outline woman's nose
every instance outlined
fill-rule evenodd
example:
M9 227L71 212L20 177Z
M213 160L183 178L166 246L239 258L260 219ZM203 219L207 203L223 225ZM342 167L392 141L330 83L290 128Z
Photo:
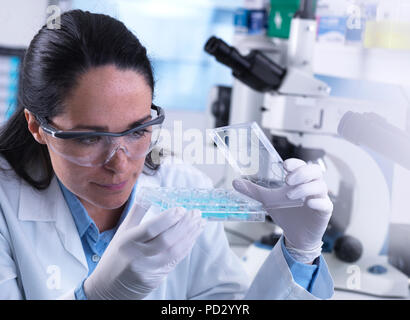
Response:
M104 165L105 167L114 171L125 171L126 165L127 167L128 158L127 154L128 152L125 147L121 146L118 146L112 153L111 155L106 161Z

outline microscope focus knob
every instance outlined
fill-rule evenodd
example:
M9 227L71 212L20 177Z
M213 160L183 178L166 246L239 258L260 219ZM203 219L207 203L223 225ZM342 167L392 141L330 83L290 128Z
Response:
M361 243L357 238L347 235L343 235L336 240L333 248L335 252L336 257L342 261L351 263L357 261L361 256L363 251L363 247Z

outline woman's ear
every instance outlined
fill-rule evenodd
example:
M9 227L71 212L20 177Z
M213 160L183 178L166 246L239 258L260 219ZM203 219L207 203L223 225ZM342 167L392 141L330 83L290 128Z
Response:
M28 110L25 107L24 111L25 117L27 121L28 125L28 128L31 133L36 141L41 144L46 144L45 140L42 135L41 132L42 131L39 125L39 124L32 113Z

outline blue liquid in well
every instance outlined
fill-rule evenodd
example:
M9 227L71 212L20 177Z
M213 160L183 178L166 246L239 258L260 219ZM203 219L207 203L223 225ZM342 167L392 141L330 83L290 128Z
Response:
M201 211L202 217L211 220L235 220L242 221L261 220L259 219L255 219L254 215L253 215L248 212L252 212L246 204L247 203L237 203L228 198L216 198L209 197L207 198L175 198L169 201L169 202L157 199L151 203L158 205L163 210L178 206L184 207L188 210L197 209Z
M141 201L150 203L159 208L161 212L171 208L179 207L183 207L188 210L197 209L201 211L202 217L212 221L265 221L265 211L262 204L233 190L219 189L184 189L162 187L158 188L151 188L147 187L140 190Z
M209 219L228 220L242 220L246 221L251 220L249 214L241 214L237 213L233 214L216 212L208 212L202 211L202 217L205 218Z

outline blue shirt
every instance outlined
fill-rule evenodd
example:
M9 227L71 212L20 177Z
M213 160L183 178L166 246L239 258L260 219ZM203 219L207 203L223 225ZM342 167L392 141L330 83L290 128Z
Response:
M100 233L97 227L76 195L67 189L57 178L59 184L76 225L82 244L87 261L89 270L88 275L92 273L105 250L112 239L118 227L127 214L132 205L135 200L136 184L135 184L124 210L116 227L112 229ZM283 241L281 241L281 247L285 258L287 262L295 282L310 292L316 278L319 260L315 260L313 266L298 262L288 253ZM77 286L74 293L77 300L86 300L87 298L84 292L83 284L84 280Z
M312 287L316 279L318 273L318 269L320 257L315 259L312 265L305 264L297 261L290 255L285 246L284 241L284 237L282 237L281 246L285 259L286 260L295 282L305 289L309 292L312 292Z

